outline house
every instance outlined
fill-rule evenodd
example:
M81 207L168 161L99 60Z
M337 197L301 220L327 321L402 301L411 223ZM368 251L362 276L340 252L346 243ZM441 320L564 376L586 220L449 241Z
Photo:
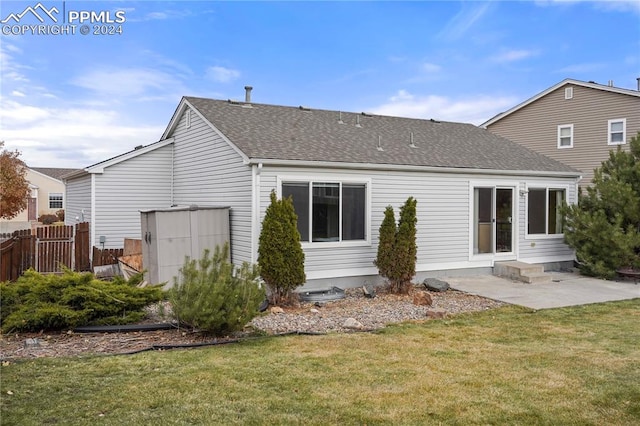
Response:
M68 219L84 209L84 219L91 218L94 242L103 239L106 246L121 244L124 237L140 238L140 210L194 205L230 207L231 261L256 263L261 223L272 191L281 196L292 196L298 216L298 225L305 253L306 289L321 288L331 285L354 286L381 281L373 261L377 254L378 232L387 204L398 210L410 195L417 199L417 279L454 272L490 272L495 260L518 260L556 267L574 260L574 252L563 242L562 221L557 209L563 201L576 202L579 171L470 124L251 103L248 91L245 102L183 97L160 141L89 167L67 179ZM90 204L75 203L76 194L79 199L91 199Z
M28 181L31 192L26 209L21 212L15 217L9 220L5 219L0 219L0 233L5 233L20 229L30 229L32 224L37 222L39 217L46 214L55 215L57 211L65 209L65 185L62 179L63 175L74 171L77 169L59 168L50 168L28 167L26 173L26 180Z
M629 142L640 130L640 78L638 82L638 90L632 90L615 87L611 81L606 85L570 79L566 79L480 125L494 133L561 162L581 171L583 178L580 185L589 185L593 177L593 171L609 158L609 151L619 148L629 151Z

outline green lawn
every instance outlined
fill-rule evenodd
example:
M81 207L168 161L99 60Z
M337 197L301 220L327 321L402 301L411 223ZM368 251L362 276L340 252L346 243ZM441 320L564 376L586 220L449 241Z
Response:
M1 425L83 424L132 425L195 424L303 424L308 425L357 424L538 425L640 425L640 299L629 301L541 311L512 307L417 324L394 326L377 333L263 338L241 343L204 348L101 357L32 360L1 367Z

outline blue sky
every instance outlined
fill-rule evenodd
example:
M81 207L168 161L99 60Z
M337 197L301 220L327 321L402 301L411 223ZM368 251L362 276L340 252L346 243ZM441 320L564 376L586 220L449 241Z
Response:
M0 20L5 20L0 37L0 138L8 149L21 151L24 162L35 167L84 167L159 140L182 96L244 99L244 85L253 85L253 102L455 121L478 124L567 78L604 83L613 80L616 87L636 89L640 70L640 1L396 2L272 2L40 1L45 10L58 10L54 17L68 25L69 12L105 12L113 22L119 11L126 20L119 24L122 34L92 35L96 23L87 22L91 33L82 36L78 22L75 34L10 34L23 31L15 25L40 24L33 15L26 14L18 21L6 18L37 6L38 1L1 1ZM43 15L48 26L55 23Z

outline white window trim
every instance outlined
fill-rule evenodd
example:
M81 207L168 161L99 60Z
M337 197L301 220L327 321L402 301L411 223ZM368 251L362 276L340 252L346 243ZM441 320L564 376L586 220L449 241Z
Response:
M565 90L565 99L568 100L573 98L573 87L566 87Z
M526 194L526 200L524 209L525 219L524 226L525 240L553 240L564 239L564 233L556 234L548 234L548 210L548 205L545 209L545 224L546 234L529 234L529 220L528 216L529 212L528 206L529 202L529 191L533 189L546 189L545 201L548 203L548 190L565 190L565 203L572 204L569 200L569 185L543 184L536 183L527 185Z
M64 193L50 192L52 193L48 193L48 207L50 210L55 209L64 209L65 204L64 203ZM62 206L60 207L51 207L52 196L59 196L62 198L59 200L53 200L57 202L60 201Z
M620 119L616 119L608 120L608 135L607 137L608 141L608 145L622 145L626 144L626 118L622 118ZM620 123L618 122L622 122L623 126L622 135L622 142L613 142L611 137L612 133L612 124L616 123Z
M276 194L278 198L282 198L282 182L326 183L349 184L365 184L365 192L366 199L365 204L365 240L354 240L331 242L326 242L300 241L303 249L356 247L367 246L371 246L371 192L372 194L371 186L372 180L369 178L339 177L335 176L329 178L325 176L298 176L294 175L288 176L285 175L281 176L277 176L277 183ZM342 193L340 199L340 212L342 205ZM342 238L342 230L340 227L340 238ZM310 227L310 233L312 228Z
M573 124L566 124L562 125L558 125L557 130L557 147L558 149L562 149L573 148L574 142L574 129ZM570 128L570 145L565 146L561 145L561 129L565 129L566 128Z

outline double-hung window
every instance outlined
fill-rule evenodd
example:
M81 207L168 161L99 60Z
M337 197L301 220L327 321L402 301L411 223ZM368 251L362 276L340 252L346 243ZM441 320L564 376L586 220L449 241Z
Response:
M282 194L283 198L291 196L298 219L298 228L303 242L333 242L367 240L367 183L359 182L290 181L289 181L285 179L282 183Z
M566 125L559 125L557 133L557 146L559 149L568 148L573 148L573 124L568 124Z
M544 188L529 188L528 192L527 221L527 233L530 235L558 235L563 233L563 218L561 214L561 208L566 198L566 189Z
M608 145L617 145L626 143L626 119L616 119L612 120L608 120Z
M63 194L61 193L49 193L49 208L52 209L62 209L63 207Z

